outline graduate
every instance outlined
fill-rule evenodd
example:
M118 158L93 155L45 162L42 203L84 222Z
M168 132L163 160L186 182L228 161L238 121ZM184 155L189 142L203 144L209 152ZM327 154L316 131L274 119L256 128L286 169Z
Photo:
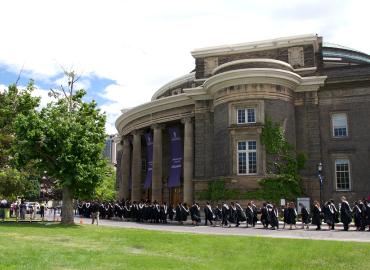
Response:
M330 230L332 229L334 224L335 214L334 210L330 202L328 201L326 202L325 203L323 209L324 218L324 222L328 225L328 229Z
M339 213L334 203L334 200L332 199L331 198L330 203L331 207L334 212L334 221L332 225L331 230L335 230L335 224L338 223L339 223Z
M296 209L294 202L290 202L289 204L288 211L288 223L290 226L290 230L292 229L292 225L294 225L296 229L296 219L298 215Z
M217 223L221 223L222 219L222 212L221 208L222 209L221 205L218 204L218 206L217 204L214 210L215 219L214 219L216 224L214 225L217 225Z
M168 217L170 221L173 221L174 216L176 212L175 209L174 209L172 204L170 204L168 208Z
M342 223L343 223L344 231L348 231L349 225L351 223L352 219L352 211L348 202L347 201L345 196L342 196L341 198L340 211L340 215Z
M253 226L254 212L252 205L252 204L250 201L247 205L247 208L245 210L246 214L246 218L247 228L249 224L250 225Z
M370 200L363 199L364 204L366 209L366 224L369 228L368 227L368 231L370 231Z
M287 202L285 206L282 207L283 217L283 229L284 229L286 224L288 224L289 217L289 213L288 209L289 207L289 203Z
M237 223L237 214L236 207L233 201L232 203L231 201L230 206L229 221L231 223L236 223L236 226L240 226Z
M253 221L252 225L254 228L257 223L258 221L258 210L256 206L252 200L251 203L253 211Z
M314 204L312 214L312 224L316 225L317 226L316 230L321 230L321 209L320 205L318 201L314 201Z
M240 222L242 222L246 221L246 214L245 214L243 209L239 203L237 202L235 203L236 213L236 224L237 228L240 224ZM248 227L248 223L246 226Z
M183 222L180 224L184 224L182 223L186 221L187 221L187 219L190 214L189 208L188 207L186 203L182 204L180 204L181 208L181 222Z
M215 214L214 214L211 206L209 202L207 202L204 208L205 220L205 226L207 226L209 220L211 227L213 224L213 222L212 222L215 218Z
M230 227L230 223L229 225L228 223L230 212L229 206L225 203L223 201L222 206L222 227L226 226Z
M307 230L308 228L309 230L310 217L309 213L306 207L301 203L299 204L301 208L302 225L302 228L303 230L305 225Z
M357 231L363 230L362 229L363 223L364 221L362 215L362 210L360 206L359 202L356 201L353 209L353 213L355 226Z
M278 216L279 218L278 208L275 206L274 205L270 214L270 220L271 228L272 230L279 229L279 223Z
M194 202L191 208L190 207L190 212L192 223L193 225L198 226L201 221L200 214L200 208L198 204Z
M263 206L261 210L261 222L265 229L266 228L267 228L269 224L269 220L267 208L267 203L263 203Z

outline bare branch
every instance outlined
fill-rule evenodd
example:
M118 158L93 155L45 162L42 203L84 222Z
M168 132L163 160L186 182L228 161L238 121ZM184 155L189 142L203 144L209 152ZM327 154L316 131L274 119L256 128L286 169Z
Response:
M17 86L19 81L21 77L21 75L23 71L24 67L24 63L23 62L22 68L21 68L16 81L15 84Z

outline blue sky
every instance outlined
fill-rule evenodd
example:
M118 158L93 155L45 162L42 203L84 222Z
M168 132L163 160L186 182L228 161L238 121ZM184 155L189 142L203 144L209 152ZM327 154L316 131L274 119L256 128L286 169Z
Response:
M0 89L14 82L23 66L20 85L25 85L29 79L33 78L38 89L35 94L41 96L44 104L48 102L47 90L56 87L63 82L61 65L66 69L72 69L82 76L78 86L87 89L89 99L95 99L101 109L107 113L108 119L106 127L107 133L116 133L114 123L122 109L130 108L149 101L153 93L166 82L190 72L194 67L194 59L190 56L191 49L217 45L247 42L286 36L316 33L324 37L324 41L336 43L370 53L370 35L367 34L368 21L369 1L353 0L320 1L316 0L303 1L275 0L256 1L212 0L163 0L151 1L137 0L133 1L115 0L98 1L58 0L51 1L41 0L13 0L0 2L1 17L0 32L2 39L0 43Z

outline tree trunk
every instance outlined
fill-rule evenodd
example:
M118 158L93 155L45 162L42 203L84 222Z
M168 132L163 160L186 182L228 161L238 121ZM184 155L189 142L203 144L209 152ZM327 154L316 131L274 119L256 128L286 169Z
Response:
M62 214L61 223L65 225L72 225L74 224L74 220L73 201L72 194L69 188L67 187L63 187L62 192Z

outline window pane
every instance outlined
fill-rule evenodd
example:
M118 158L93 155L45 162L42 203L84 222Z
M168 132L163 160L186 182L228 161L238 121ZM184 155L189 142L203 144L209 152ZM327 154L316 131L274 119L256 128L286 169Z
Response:
M253 108L249 108L248 110L247 108L248 122L248 123L252 123L256 122L255 119L255 109Z
M346 114L336 114L332 115L333 134L336 138L337 137L347 136L347 118Z
M248 141L248 150L256 150L256 141Z
M240 142L238 142L238 149L239 151L244 150L246 150L246 142L244 141Z
M349 161L347 160L337 160L335 161L336 177L337 189L340 190L349 190L350 188L350 178L349 165Z
M255 173L257 173L257 163L256 152L250 152L248 156L248 163L249 161L248 171L250 174Z
M243 109L238 109L237 112L237 123L239 124L244 123L246 122L245 115L245 110Z
M247 172L247 164L246 153L238 153L238 173L241 174L246 174Z

